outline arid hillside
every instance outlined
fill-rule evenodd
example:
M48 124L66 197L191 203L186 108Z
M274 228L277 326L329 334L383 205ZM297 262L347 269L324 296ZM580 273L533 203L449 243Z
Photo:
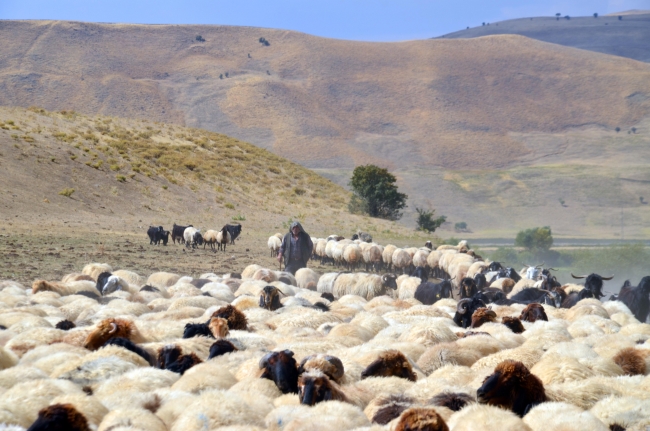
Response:
M367 43L325 39L288 31L241 27L101 24L37 21L0 21L0 105L44 108L164 122L219 132L251 143L321 173L345 186L355 164L376 163L397 172L400 186L410 194L409 207L404 222L412 227L415 206L434 206L452 222L467 221L477 235L513 235L518 227L546 221L539 214L553 214L550 225L558 225L563 235L612 237L616 231L606 216L607 230L601 221L590 225L576 207L559 219L555 214L558 200L574 194L581 208L595 206L599 213L620 212L621 196L614 187L608 198L581 191L599 183L591 180L580 183L569 173L560 190L539 182L547 198L538 200L539 190L525 177L494 182L491 176L512 170L526 171L551 160L560 167L570 160L580 164L608 166L622 151L642 169L648 162L641 145L617 147L628 138L644 143L644 119L650 118L650 65L632 60L550 44L515 35L491 36L473 39L416 41L400 43ZM468 175L489 191L468 193L469 186L458 178ZM638 205L638 189L629 193ZM622 136L634 126L637 134ZM597 176L612 169L596 169ZM544 212L530 203L543 205Z
M491 35L502 35L506 34L519 35L546 42L612 55L630 58L639 61L650 62L650 44L646 41L650 40L650 10L615 13L596 17L571 17L567 19L566 15L559 17L536 17L516 19L491 23L440 36L445 39L473 38Z

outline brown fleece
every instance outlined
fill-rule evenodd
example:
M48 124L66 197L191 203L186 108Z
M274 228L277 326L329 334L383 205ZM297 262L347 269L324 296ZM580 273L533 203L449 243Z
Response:
M103 346L105 342L112 338L121 337L136 342L141 340L134 340L136 334L138 334L137 329L134 324L130 321L122 319L109 318L102 321L98 324L95 330L88 335L84 344L84 347L90 350L96 350ZM110 333L113 331L113 323L117 327L114 332Z
M395 431L450 431L447 425L440 415L432 408L411 408L403 412L395 428Z
M229 330L228 323L226 319L218 317L212 317L208 325L211 332L216 339L224 338L228 336Z
M502 319L502 323L510 329L512 330L512 332L517 334L522 333L526 330L525 329L522 324L520 319L516 317L506 316L505 315Z
M497 316L495 312L487 308L477 308L472 315L471 328L478 328L483 324L489 322L494 322Z
M363 379L369 377L385 377L394 376L404 378L413 381L417 381L417 376L413 371L410 363L406 357L400 352L396 350L387 350L389 351L382 352L377 359L373 362L362 372L361 377Z
M468 403L475 403L476 401L473 397L468 394L462 393L443 392L430 399L428 404L446 407L453 411L458 411L465 407Z
M61 292L59 291L65 290L65 286L60 283L56 282L49 282L45 280L35 280L32 285L32 290L34 294L39 292L46 291Z
M36 421L31 425L30 430L41 431L55 431L59 430L76 431L90 431L87 420L83 414L78 411L72 404L54 404L40 410Z
M613 357L613 361L623 369L626 375L645 375L646 371L646 366L644 356L641 352L631 347L625 348L620 351Z
M370 403L375 405L373 407L374 412L372 415L371 422L383 425L387 424L394 419L398 417L406 410L417 403L415 399L404 395L396 394L391 395L381 395Z
M538 303L532 303L527 305L524 309L519 317L521 321L527 321L532 323L537 320L541 320L548 321L548 318L542 305Z
M226 319L230 330L247 330L247 319L245 315L240 311L232 305L228 304L214 312L211 317L220 317Z

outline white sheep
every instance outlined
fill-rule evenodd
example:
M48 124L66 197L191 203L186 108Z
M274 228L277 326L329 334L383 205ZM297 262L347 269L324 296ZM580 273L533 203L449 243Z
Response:
M384 266L384 268L388 271L392 271L393 269L392 262L392 258L393 254L397 248L395 245L389 244L384 247L384 249L382 253L382 258Z
M305 289L316 291L319 279L319 275L313 270L309 268L302 268L296 271L295 277L296 281L298 287Z
M410 271L412 264L412 260L411 256L407 250L403 249L396 249L393 253L391 258L392 266L396 272L401 271L403 275Z
M271 257L277 257L280 248L282 243L282 240L273 235L268 238L267 245L271 253Z

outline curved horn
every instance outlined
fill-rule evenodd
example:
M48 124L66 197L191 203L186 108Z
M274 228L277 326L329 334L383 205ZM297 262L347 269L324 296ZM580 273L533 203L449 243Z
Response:
M113 322L110 324L112 329L109 332L109 334L112 334L116 332L118 328L116 323Z
M335 370L334 375L330 376L332 377L336 380L338 380L343 377L344 373L344 366L341 360L338 358L334 356L328 355L324 355L324 359L334 366Z
M485 314L491 317L496 318L497 316L497 315L493 310L489 309L488 309Z
M470 301L471 303L471 299L467 298L460 300L457 305L457 312L460 314L464 314L468 312L469 306L465 306L466 303L467 305Z
M612 276L608 277L602 277L601 276L602 280L607 280L605 281L612 280L614 276L613 274Z
M582 276L577 276L572 273L571 272L571 276L576 279L583 279L587 277L586 275Z
M545 262L542 263L542 264L535 266L535 268L539 268L544 266L545 264Z
M265 368L269 359L272 355L276 353L277 352L269 352L260 359L259 363L259 367L260 369Z
M530 265L526 264L523 265L528 268L531 267Z
M552 271L550 270L557 271L557 269L550 267L546 269L550 271Z

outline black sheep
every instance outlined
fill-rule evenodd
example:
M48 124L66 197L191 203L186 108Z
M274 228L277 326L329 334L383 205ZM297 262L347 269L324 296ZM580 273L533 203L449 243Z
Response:
M260 369L264 370L261 377L266 378L273 381L283 394L292 393L298 393L298 367L292 351L288 350L277 352L271 352L267 354L260 360L259 365Z
M440 283L425 282L420 284L417 288L414 297L423 304L427 305L431 305L443 298L452 298L452 288L450 280L445 280Z
M149 352L142 348L137 345L130 340L126 338L120 337L115 337L117 338L112 338L105 342L104 346L114 345L122 347L140 356L147 361L150 365L154 365L155 362L154 359Z

